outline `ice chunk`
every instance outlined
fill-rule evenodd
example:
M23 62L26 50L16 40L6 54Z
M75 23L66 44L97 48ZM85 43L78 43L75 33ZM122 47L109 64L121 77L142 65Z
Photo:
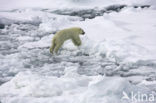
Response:
M142 87L130 84L126 79L118 77L113 77L95 76L87 77L89 76L72 75L68 76L72 72L68 71L67 70L68 75L58 78L53 76L47 77L35 74L36 73L26 72L22 72L18 74L10 81L0 86L0 98L1 96L2 103L5 103L6 97L9 102L7 103L12 103L15 99L21 102L27 98L29 101L34 100L30 103L36 102L43 103L43 101L45 102L52 103L62 101L62 103L64 99L69 103L82 103L86 102L95 103L98 101L98 103L114 103L112 102L121 103L125 103L125 100L122 100L123 95L123 91L127 96L131 99L126 99L127 103L128 102L132 101L130 96L131 92L136 93L147 93L149 92L147 88L142 85ZM38 99L39 98L42 100L38 101ZM48 102L47 100L49 97Z

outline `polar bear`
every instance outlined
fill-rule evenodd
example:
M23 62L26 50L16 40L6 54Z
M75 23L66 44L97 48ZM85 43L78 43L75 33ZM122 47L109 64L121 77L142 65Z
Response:
M52 46L50 48L50 52L53 54L54 51L57 55L57 53L59 49L63 44L65 41L71 39L73 43L77 46L80 46L81 44L81 40L79 36L80 34L84 35L85 34L84 30L79 27L74 27L70 28L64 29L56 33L53 38L52 42Z

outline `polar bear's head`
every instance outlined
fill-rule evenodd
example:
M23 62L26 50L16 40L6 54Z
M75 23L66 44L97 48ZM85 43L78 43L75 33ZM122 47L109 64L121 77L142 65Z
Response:
M79 30L80 34L84 35L85 33L83 29L81 28L79 28Z
M85 33L83 29L79 27L75 27L74 29L76 30L78 34L84 35Z
M72 33L80 35L80 34L83 35L85 34L84 30L82 28L78 27L73 27L65 30L69 31L67 32L71 31Z

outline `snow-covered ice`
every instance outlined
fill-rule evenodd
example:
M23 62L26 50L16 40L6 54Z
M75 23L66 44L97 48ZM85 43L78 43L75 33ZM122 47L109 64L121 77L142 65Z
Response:
M140 91L140 93L148 93L148 88L140 86L136 86L129 83L126 79L119 77L115 77L96 76L92 76L78 75L74 69L69 67L65 70L66 74L60 78L55 77L51 77L41 76L34 73L28 71L26 72L22 72L18 74L10 81L6 83L0 87L0 91L5 91L0 93L0 95L2 98L2 102L6 103L8 102L31 103L37 102L38 103L63 103L61 102L70 103L96 103L94 102L103 103L110 103L117 102L124 103L124 98L122 101L122 95L123 91L129 95L131 91L135 92ZM121 97L121 100L117 99Z
M155 0L112 0L108 1L104 0L67 0L69 1L62 0L54 1L47 0L46 2L38 1L38 4L34 5L36 1L32 0L32 5L25 1L12 0L13 3L11 7L8 0L4 1L0 1L1 5L6 4L0 7L0 24L6 25L4 29L0 29L0 103L63 103L134 103L156 103L156 53L156 19ZM58 55L54 55L50 54L49 49L53 35L59 30L74 26L78 26L84 29L86 33L84 36L81 36L82 44L80 47L75 47L70 40L65 42ZM115 10L106 11L105 7L112 5L112 3L114 8L116 3L120 10L115 11ZM77 14L76 13L84 13L88 10L92 11L87 15L95 15L90 19ZM53 11L58 10L63 13L64 9L68 13L64 15ZM139 7L141 5L152 5L146 8ZM119 4L127 5L121 9ZM57 8L57 6L62 4L62 8ZM74 12L76 10L75 15L68 15ZM95 8L96 12L91 10ZM53 1L55 4L50 5ZM104 10L106 12L98 12ZM99 15L94 14L103 13ZM102 5L103 2L106 5ZM142 96L147 96L143 98ZM134 6L139 5L138 7Z

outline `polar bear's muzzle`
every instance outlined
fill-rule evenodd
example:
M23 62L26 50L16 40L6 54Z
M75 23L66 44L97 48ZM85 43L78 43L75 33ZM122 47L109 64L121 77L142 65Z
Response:
M83 30L82 32L83 36L85 33Z

